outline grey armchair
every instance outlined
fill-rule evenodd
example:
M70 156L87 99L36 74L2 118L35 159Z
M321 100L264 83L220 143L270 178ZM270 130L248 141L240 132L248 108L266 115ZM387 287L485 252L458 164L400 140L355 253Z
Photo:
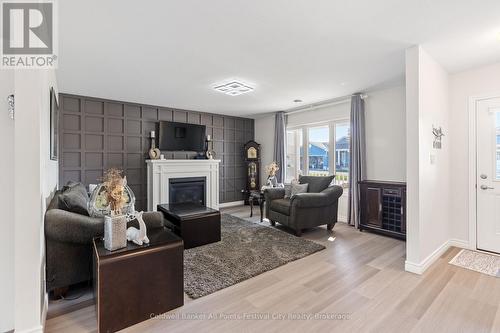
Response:
M73 183L56 192L45 214L46 273L46 287L48 291L69 286L74 284L91 280L92 276L92 239L103 235L104 225L104 218L96 218L86 215L86 206L89 199L83 184ZM158 212L148 212L143 214L144 221L148 229L163 227L164 223L162 214ZM128 226L139 226L135 219Z
M266 206L265 212L267 217L273 226L277 222L294 230L297 236L301 236L303 229L310 228L326 224L328 230L332 230L337 221L338 205L338 200L343 192L342 186L329 186L334 176L325 177L305 176L299 176L299 183L303 184L308 183L308 193L297 194L289 198L285 198L285 189L281 188L271 188L264 191Z

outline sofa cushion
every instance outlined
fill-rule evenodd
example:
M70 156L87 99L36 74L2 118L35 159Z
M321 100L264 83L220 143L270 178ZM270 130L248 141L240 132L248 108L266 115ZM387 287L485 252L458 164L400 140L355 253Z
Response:
M84 185L80 183L64 186L61 194L59 194L59 208L63 210L87 216L89 216L88 210L88 206L89 198Z
M62 194L62 190L57 190L54 194L47 208L47 211L53 209L59 209L60 207L60 195Z
M88 198L88 193L84 184L80 183L81 182L68 181L66 185L64 187L63 185L62 191L63 193L71 189L78 192L83 196Z
M277 199L272 201L271 200L270 209L272 210L285 215L290 215L290 203L291 203L290 199Z
M302 184L309 184L308 188L308 192L311 193L317 193L321 192L327 188L333 180L335 176L299 176L299 183Z

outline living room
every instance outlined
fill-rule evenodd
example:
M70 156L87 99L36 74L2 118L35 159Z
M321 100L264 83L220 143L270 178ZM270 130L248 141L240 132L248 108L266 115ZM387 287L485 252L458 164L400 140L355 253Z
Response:
M0 69L2 161L2 226L0 296L0 332L224 331L493 332L500 332L500 281L498 183L500 176L500 5L496 2L445 1L437 2L299 1L248 2L236 1L107 2L70 0L29 3L2 1L2 65Z

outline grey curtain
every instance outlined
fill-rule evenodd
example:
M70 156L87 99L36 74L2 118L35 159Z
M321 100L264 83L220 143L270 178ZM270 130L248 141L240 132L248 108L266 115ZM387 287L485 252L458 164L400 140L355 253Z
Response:
M278 183L283 183L285 178L286 158L285 154L286 142L286 127L287 117L284 111L280 111L275 114L275 125L274 148L274 152L273 159L278 163L279 169L276 176Z
M351 140L350 144L351 154L349 173L348 224L358 227L360 215L360 194L358 181L365 179L366 164L365 137L365 127L364 102L359 93L353 95L351 98L351 109L350 120Z

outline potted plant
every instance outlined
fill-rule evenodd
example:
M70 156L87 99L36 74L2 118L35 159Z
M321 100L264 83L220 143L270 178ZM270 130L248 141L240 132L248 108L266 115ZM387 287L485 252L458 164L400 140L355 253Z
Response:
M105 199L109 206L109 214L104 216L104 245L107 250L112 251L125 247L127 242L126 235L127 218L125 214L124 207L126 206L128 199L127 190L126 192L127 182L126 177L122 177L122 171L117 169L112 168L107 171L103 179L103 187L105 187Z

